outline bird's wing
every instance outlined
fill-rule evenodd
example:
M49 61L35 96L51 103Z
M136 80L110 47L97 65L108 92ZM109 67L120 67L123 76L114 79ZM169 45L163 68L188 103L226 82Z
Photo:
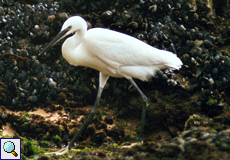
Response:
M149 45L133 37L120 33L105 29L99 29L96 33L96 29L91 29L95 31L87 38L91 38L90 41L87 41L88 45L89 52L108 65L114 68L118 68L122 66L144 66L163 65L165 62L162 55L164 51L160 50Z

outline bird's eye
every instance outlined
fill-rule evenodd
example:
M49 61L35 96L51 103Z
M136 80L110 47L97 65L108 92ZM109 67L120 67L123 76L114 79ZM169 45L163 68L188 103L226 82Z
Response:
M70 26L66 29L71 30L72 26Z

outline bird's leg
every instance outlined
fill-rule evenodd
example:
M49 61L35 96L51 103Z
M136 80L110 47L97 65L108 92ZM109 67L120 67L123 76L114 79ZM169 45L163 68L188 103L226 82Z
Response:
M90 114L84 123L75 135L71 141L68 146L68 149L71 150L72 145L73 147L74 142L76 142L78 138L79 138L81 134L89 124L93 118L95 114L96 114L98 110L98 106L99 102L103 89L103 88L100 87L98 91L98 92L94 106Z
M94 105L94 106L90 114L84 123L80 128L71 141L68 145L68 146L64 148L59 151L55 152L53 152L53 154L60 155L64 154L70 150L74 143L79 138L81 134L89 124L93 118L96 113L97 113L98 109L99 100L100 100L102 92L103 92L103 89L109 77L109 76L104 74L100 72L99 79L99 88L96 99Z
M146 96L144 94L140 89L133 79L129 79L129 80L132 84L137 90L140 94L145 103L146 104L142 106L142 112L141 121L140 134L140 138L139 140L142 144L143 142L143 137L144 129L145 121L146 113L146 109L148 105L148 100Z
M104 74L101 72L100 71L99 78L99 88L97 96L95 101L94 106L90 114L83 125L81 127L77 133L76 134L71 141L68 146L68 149L71 150L71 146L72 148L74 142L78 139L81 134L89 124L93 118L96 113L97 113L98 109L99 99L100 101L101 96L104 86L106 83L109 77L109 76Z
M92 120L95 114L97 113L98 109L98 105L103 89L101 86L98 91L98 92L94 106L90 114L84 123L80 128L73 138L68 145L68 146L56 152L53 152L54 154L59 155L65 154L65 153L69 151L67 150L71 150L72 145L73 147L74 141L75 143L85 129L89 124Z

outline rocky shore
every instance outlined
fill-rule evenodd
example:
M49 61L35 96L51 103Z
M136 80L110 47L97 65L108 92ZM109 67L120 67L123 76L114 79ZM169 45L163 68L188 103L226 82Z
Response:
M80 0L76 1L68 0L34 0L30 1L24 0L1 0L0 5L0 128L0 137L12 136L22 138L22 159L48 159L165 159L230 159L230 81L230 0L124 0ZM98 72L92 69L81 67L75 67L68 64L61 55L61 41L44 55L39 54L44 47L60 30L62 24L70 15L80 15L88 22L88 28L101 27L121 32L135 37L155 47L173 52L182 60L184 65L179 71L163 70L158 72L156 76L148 82L137 81L138 85L151 101L147 111L144 144L128 149L122 149L121 146L136 141L138 137L141 113L142 100L134 88L124 79L111 78L106 86L101 99L98 115L93 121L76 144L74 151L65 155L48 157L42 153L59 148L64 147L71 139L82 124L90 112L95 99L98 85Z

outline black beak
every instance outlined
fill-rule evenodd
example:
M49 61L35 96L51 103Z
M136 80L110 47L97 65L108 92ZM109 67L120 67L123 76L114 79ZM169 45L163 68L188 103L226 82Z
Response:
M54 45L60 40L65 37L65 34L70 30L68 28L58 33L56 37L39 53L39 56L44 54L48 49Z

